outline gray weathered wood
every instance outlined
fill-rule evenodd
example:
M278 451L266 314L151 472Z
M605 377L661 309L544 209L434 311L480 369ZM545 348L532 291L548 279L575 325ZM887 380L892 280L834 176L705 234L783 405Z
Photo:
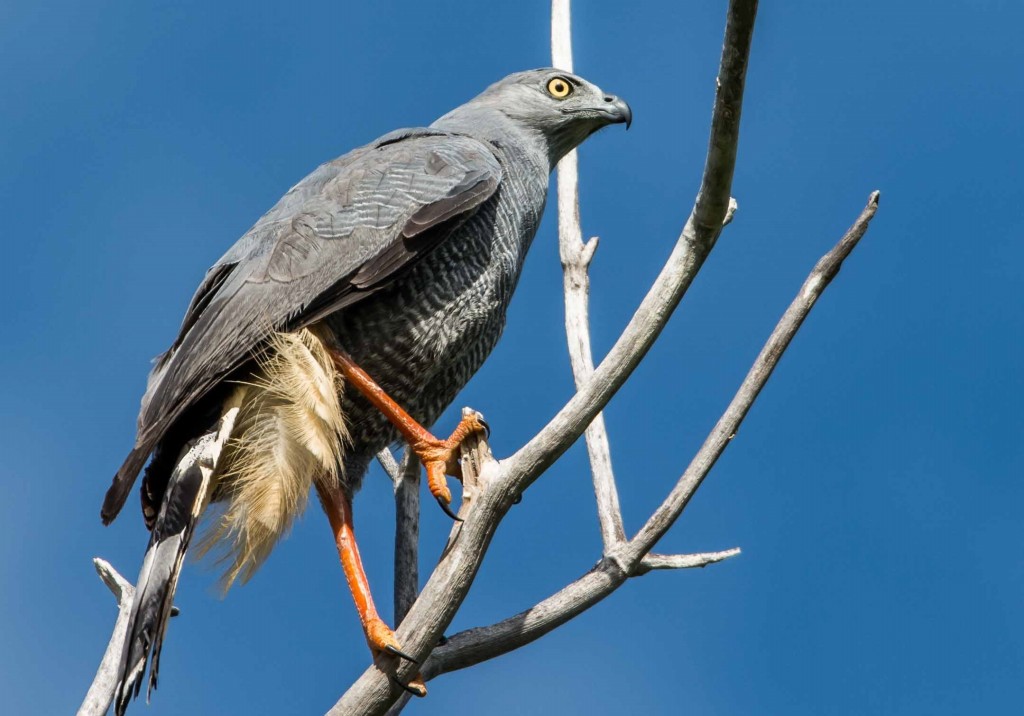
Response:
M582 433L634 370L660 333L717 240L731 204L729 193L735 160L746 65L757 7L757 0L731 0L712 124L712 142L702 184L702 193L665 267L608 356L543 430L514 455L500 463L486 462L480 471L480 490L474 505L458 528L458 537L442 557L396 634L405 649L422 661L431 653L467 594L495 530L514 499L544 472ZM329 714L384 714L403 692L391 679L392 675L406 684L419 668L405 662L369 667L333 707ZM596 588L608 580L610 571L620 571L618 555L612 554L582 579L597 581ZM430 671L424 668L423 675L429 679Z
M394 564L394 619L396 624L402 621L416 598L419 586L418 557L421 465L411 450L406 450L401 466L395 465L394 493L396 513Z
M122 649L131 612L135 591L133 585L122 576L103 558L94 558L93 562L97 573L113 594L117 601L118 613L111 636L93 681L82 704L77 712L77 716L103 716L108 710L113 698L118 676Z
M589 316L589 267L598 245L598 237L593 237L585 244L582 239L578 186L578 152L573 149L558 165L557 180L559 245L563 274L563 285L566 311L565 322L569 356L576 386L580 387L594 372ZM611 458L609 440L602 412L598 413L584 433L590 460L599 522L605 551L625 540L625 533ZM570 0L552 0L551 38L553 66L573 72Z
M652 570L702 567L739 554L739 549L692 555L657 555L649 552L683 511L694 493L732 439L753 403L814 304L840 269L843 262L864 234L877 209L880 194L876 191L870 197L864 210L835 247L819 261L778 323L732 401L671 493L635 537L605 557L587 573L552 596L527 610L491 626L472 629L453 635L445 645L435 650L422 671L427 680L449 671L468 667L520 647L542 636L601 601L632 576L639 576Z

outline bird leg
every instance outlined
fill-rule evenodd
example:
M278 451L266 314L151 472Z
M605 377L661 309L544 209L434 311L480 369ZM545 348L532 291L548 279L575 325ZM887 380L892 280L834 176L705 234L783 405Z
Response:
M333 531L342 566L362 624L367 642L376 663L387 654L404 658L417 663L416 659L403 651L393 632L379 616L375 606L354 535L351 501L341 490L322 486L318 480L316 484L318 494ZM398 684L417 696L426 696L426 688L422 676L418 674L408 686Z
M426 469L428 488L444 511L455 520L459 519L450 508L451 493L447 485L446 474L459 476L458 453L460 445L467 437L476 432L490 432L487 424L476 414L464 415L452 434L445 441L436 437L414 419L385 392L382 387L378 384L344 352L329 347L332 358L348 384L352 385L362 394L394 425Z

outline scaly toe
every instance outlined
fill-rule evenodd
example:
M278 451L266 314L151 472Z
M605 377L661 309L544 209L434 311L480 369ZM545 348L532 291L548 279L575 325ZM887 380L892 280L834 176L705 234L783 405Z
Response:
M402 650L401 646L395 637L394 632L379 618L366 624L365 631L368 644L373 654L387 654L406 659L414 663L420 663L414 657Z

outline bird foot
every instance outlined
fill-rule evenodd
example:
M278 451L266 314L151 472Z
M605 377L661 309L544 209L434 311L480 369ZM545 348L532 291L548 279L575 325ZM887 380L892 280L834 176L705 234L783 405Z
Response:
M347 383L353 386L393 424L426 468L429 489L445 512L454 519L459 519L451 509L451 494L444 475L460 476L459 448L463 441L472 434L481 432L489 436L489 427L478 413L467 411L454 431L446 440L440 440L413 418L385 392L381 386L340 349L328 347L331 357Z
M403 651L392 630L379 618L369 620L365 625L364 629L368 645L375 657L385 653L403 658L415 663L419 663L417 659Z
M373 655L376 664L390 657L397 657L405 659L418 665L419 661L409 654L402 650L392 630L381 619L372 619L365 626L365 632L367 641ZM426 696L427 690L422 675L418 674L407 684L401 683L395 676L391 676L391 680L403 689L416 696L421 697Z
M478 413L472 412L464 415L451 435L445 440L438 439L429 434L413 443L411 447L426 469L428 488L444 511L453 519L460 520L450 507L452 498L450 490L447 485L446 474L459 477L461 473L458 460L460 446L470 435L482 433L489 436L490 428Z

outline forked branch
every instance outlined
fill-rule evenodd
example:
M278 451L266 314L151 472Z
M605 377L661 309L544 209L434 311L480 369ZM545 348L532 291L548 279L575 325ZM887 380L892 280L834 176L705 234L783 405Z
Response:
M532 608L491 626L467 630L450 637L445 645L434 651L423 672L426 678L474 665L520 647L544 635L601 601L631 577L645 574L651 570L702 567L739 554L739 549L692 555L657 555L649 552L682 512L696 490L735 435L740 425L809 312L865 232L877 209L880 194L872 193L864 210L835 247L819 261L778 323L730 404L673 490L636 536L602 560L583 576Z
M395 635L408 651L423 661L430 655L467 594L495 530L512 502L581 435L640 362L660 333L717 240L730 205L729 193L735 160L744 83L757 5L756 0L731 0L712 122L712 137L700 197L664 269L610 353L569 402L530 443L502 463L488 462L482 466L475 505L458 526L458 537L451 543ZM417 666L405 663L382 667L370 666L331 710L330 714L383 714L403 693L392 677L405 684L416 674ZM584 579L598 587L619 569L619 559L614 556L602 560Z
M744 84L758 0L730 0L705 170L695 205L660 275L606 358L594 369L589 338L587 272L597 241L583 242L579 226L575 154L559 171L560 232L567 304L567 329L578 392L531 441L501 464L493 460L485 440L468 440L463 452L464 502L449 542L418 598L416 569L418 470L407 461L399 471L386 454L381 460L395 483L399 519L396 528L396 567L402 574L396 581L396 620L408 609L396 633L404 648L423 662L421 668L406 662L370 666L331 710L329 714L381 714L401 707L402 692L393 679L407 683L419 669L426 679L496 657L537 639L591 607L631 578L656 570L701 567L735 556L739 549L688 555L660 555L651 551L676 520L732 438L806 316L866 230L879 204L877 191L840 243L819 261L768 340L733 399L667 498L631 540L625 536L601 411L647 353L698 272L736 207L730 192L737 151ZM437 643L467 595L495 531L512 503L587 430L605 554L588 572L539 604L493 625L456 633L441 647ZM119 599L119 617L97 676L79 715L103 714L110 700L123 633L132 598L132 586L99 560L96 567ZM553 0L553 48L556 65L571 70L568 0Z

